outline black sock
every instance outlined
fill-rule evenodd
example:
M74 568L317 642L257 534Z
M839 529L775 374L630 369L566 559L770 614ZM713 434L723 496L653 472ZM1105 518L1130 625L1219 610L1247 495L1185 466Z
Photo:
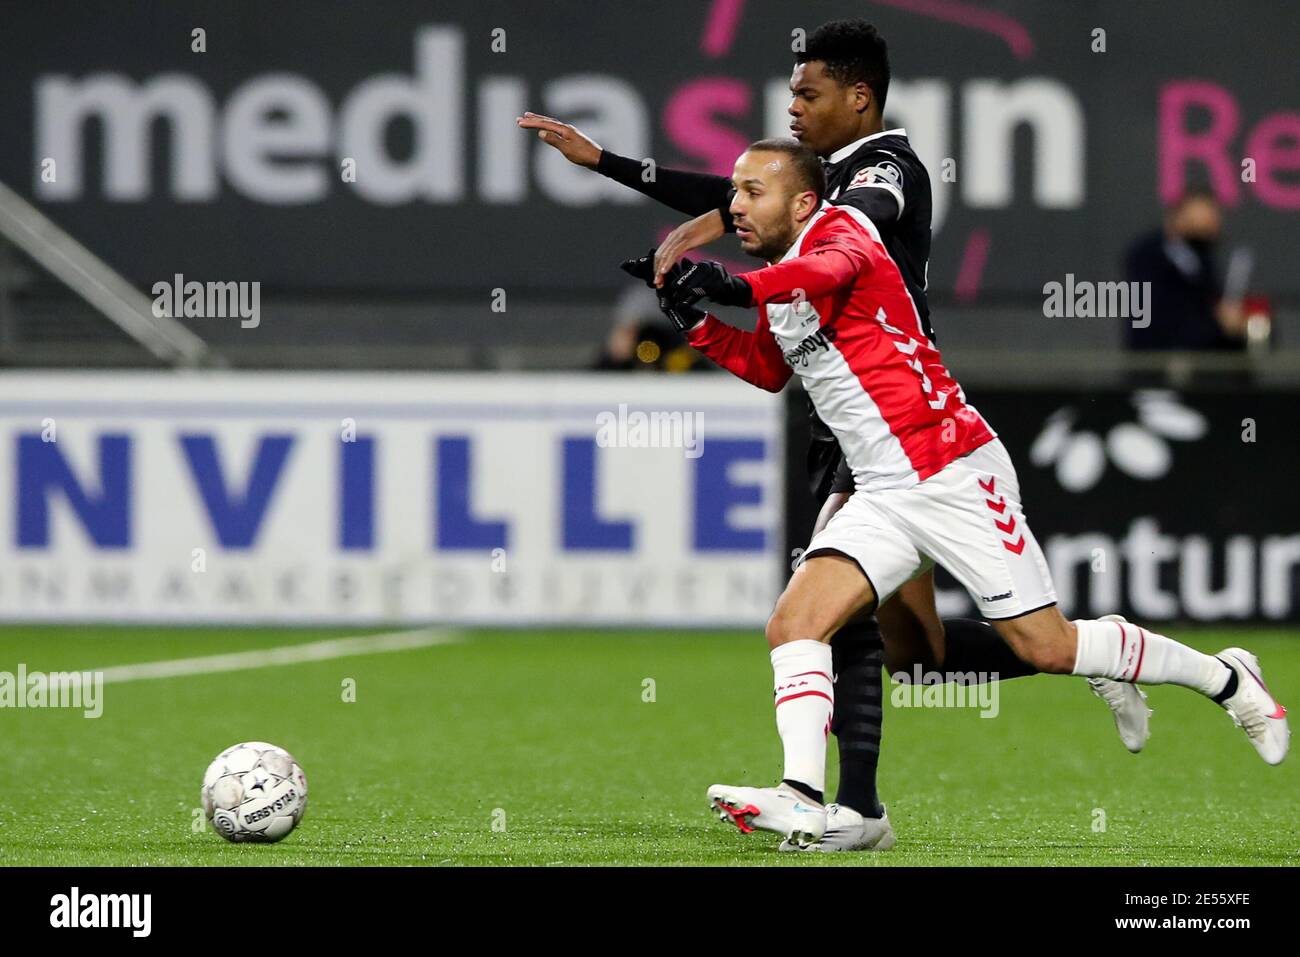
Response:
M835 633L831 641L835 679L834 705L831 728L837 739L840 768L836 802L851 808L866 817L878 818L884 813L877 796L876 782L882 727L882 676L883 653L878 627L874 620L849 624Z
M1238 691L1238 679L1236 670L1224 664L1229 673L1227 682L1219 694L1212 697L1213 702L1221 704Z
M941 669L948 674L975 673L980 684L996 675L996 681L1038 674L1037 669L1021 660L1001 638L990 624L981 620L949 618L943 621L945 632L945 658Z
M791 779L783 779L783 783L797 791L818 805L824 804L824 795L822 791L814 789L804 783Z

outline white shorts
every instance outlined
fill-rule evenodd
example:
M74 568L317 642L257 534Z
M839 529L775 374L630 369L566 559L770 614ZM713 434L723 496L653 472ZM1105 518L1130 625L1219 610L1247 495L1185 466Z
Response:
M857 491L810 542L804 560L822 550L838 551L857 561L882 603L904 584L938 563L966 587L985 619L1012 619L1057 602L1046 560L1025 519L1015 469L1002 443L995 438L917 485L903 489Z

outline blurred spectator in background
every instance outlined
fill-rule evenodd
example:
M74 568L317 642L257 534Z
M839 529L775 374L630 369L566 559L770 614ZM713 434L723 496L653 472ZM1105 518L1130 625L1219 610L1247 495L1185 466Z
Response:
M655 294L641 284L629 288L617 301L614 312L614 323L601 352L592 368L596 370L679 372L706 367L702 357L690 347L660 313Z
M1222 215L1216 196L1208 189L1191 189L1167 212L1163 228L1136 240L1126 255L1126 279L1131 282L1150 282L1150 324L1145 328L1127 327L1128 347L1135 350L1239 350L1244 348L1246 322L1239 291L1231 298L1224 297L1216 267L1214 252L1221 231Z

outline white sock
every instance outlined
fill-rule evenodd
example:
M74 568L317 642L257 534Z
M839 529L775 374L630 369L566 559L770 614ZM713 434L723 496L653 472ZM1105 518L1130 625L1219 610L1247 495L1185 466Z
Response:
M832 655L830 645L809 638L781 644L770 652L775 682L776 723L784 751L784 779L800 782L818 791L824 791L827 741L833 708Z
M1142 684L1174 684L1190 688L1210 697L1222 691L1231 672L1222 662L1162 635L1148 631L1134 624L1111 621L1075 620L1078 637L1074 674Z

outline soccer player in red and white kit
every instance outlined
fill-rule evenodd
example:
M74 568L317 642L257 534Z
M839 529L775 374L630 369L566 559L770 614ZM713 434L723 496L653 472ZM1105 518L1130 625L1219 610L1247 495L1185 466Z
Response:
M875 224L904 279L928 337L933 340L925 287L931 243L931 193L928 173L902 128L886 129L883 114L892 72L886 42L874 26L859 18L826 22L810 33L795 59L790 78L789 126L793 136L824 159L829 202L855 207ZM895 843L893 829L877 792L876 777L882 738L882 663L896 673L911 673L914 669L1000 681L1036 673L1017 657L982 619L938 618L931 574L917 576L874 611L847 623L831 641L837 692L832 729L839 747L840 771L836 801L828 807L828 828L818 850L886 850ZM730 178L655 166L655 176L646 176L646 162L606 150L571 125L530 111L517 120L569 160L696 218L673 231L651 256L631 263L629 272L656 287L682 253L735 230L728 211L734 191ZM808 460L810 489L820 508L814 533L821 529L854 492L854 478L832 433L812 411ZM1140 751L1149 736L1148 709L1136 686L1090 678L1089 686L1110 708L1122 740L1130 751Z
M733 277L720 264L681 262L659 297L662 308L698 350L748 382L775 393L797 373L854 472L855 492L811 542L766 626L775 681L776 720L784 751L784 780L774 788L713 785L707 795L724 819L781 833L796 847L813 847L825 831L824 786L827 736L835 696L829 639L844 623L886 599L915 577L940 564L966 588L982 614L1019 656L1045 673L1099 677L1127 683L1183 685L1209 697L1227 710L1268 764L1278 764L1287 753L1289 734L1284 709L1264 686L1256 656L1235 647L1211 656L1118 618L1068 621L1060 612L1046 561L1022 511L1016 472L1000 440L966 398L923 328L908 289L870 219L854 208L824 203L825 175L816 154L792 140L764 140L752 145L735 163L732 214L743 249L771 265ZM701 297L726 305L759 308L753 333L729 326L695 308Z

